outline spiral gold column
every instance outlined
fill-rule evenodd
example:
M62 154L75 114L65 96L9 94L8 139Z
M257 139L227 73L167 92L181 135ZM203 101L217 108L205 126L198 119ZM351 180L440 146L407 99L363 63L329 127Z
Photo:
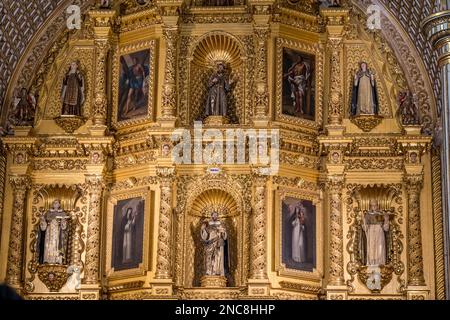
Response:
M441 230L435 230L435 232L443 233L443 237L437 237L435 236L435 240L443 238L444 257L436 257L436 275L445 274L444 279L436 278L436 284L437 288L442 287L439 282L445 282L445 293L437 290L437 298L442 299L450 297L450 266L449 253L450 247L449 243L450 239L450 196L450 178L449 174L450 166L450 157L449 153L450 141L450 116L449 112L450 104L450 10L446 10L436 12L425 19L422 23L422 28L432 45L438 56L438 63L441 73L441 93L440 100L441 104L440 117L440 125L442 129L442 143L440 147L441 155L442 215L443 225ZM436 205L434 208L435 216L441 213L436 211ZM442 245L438 243L434 247ZM438 10L444 9L441 6ZM439 196L434 193L433 196Z

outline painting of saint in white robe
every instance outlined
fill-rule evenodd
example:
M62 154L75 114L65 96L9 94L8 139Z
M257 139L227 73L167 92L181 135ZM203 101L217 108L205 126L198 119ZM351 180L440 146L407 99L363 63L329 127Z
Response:
M314 204L311 201L298 199L290 197L285 197L282 202L282 218L283 222L282 231L282 262L288 268L305 271L311 271L315 268L316 262L315 250L316 246L315 239L316 235L315 218L316 213Z
M143 243L144 204L144 200L141 198L132 198L129 199L118 201L114 211L113 230L112 266L115 271L128 269L137 268L142 261Z

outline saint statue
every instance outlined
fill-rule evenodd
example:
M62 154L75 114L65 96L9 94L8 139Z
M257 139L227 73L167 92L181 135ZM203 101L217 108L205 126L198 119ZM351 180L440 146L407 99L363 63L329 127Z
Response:
M213 73L209 79L207 84L208 92L207 100L205 108L205 116L226 116L228 107L227 100L227 94L230 90L234 80L230 80L227 72L226 67L224 62L217 62L217 70Z
M369 70L366 62L362 62L360 65L360 70L355 74L352 94L351 109L351 116L368 115L377 115L379 107L378 101L378 97L376 87L375 76L373 72Z
M201 238L204 245L206 276L225 276L226 257L227 245L227 233L226 228L218 218L218 213L214 211L211 215L211 220L203 222L201 226Z
M364 215L362 222L363 235L361 240L361 244L363 256L363 263L368 266L381 266L386 264L387 260L387 256L388 238L386 234L389 230L390 225L389 220L389 214L382 212L379 208L377 201L371 200L369 204L369 210Z
M39 264L58 264L62 265L67 263L67 251L70 220L70 216L61 208L60 199L53 200L52 208L47 211L48 212L40 217L39 227L40 231L39 244Z
M36 107L36 99L34 95L28 92L26 88L21 88L19 92L16 92L13 103L13 114L11 118L13 124L21 126L22 125L30 125L33 123Z
M302 263L306 262L306 228L305 223L306 213L306 209L300 201L298 204L294 206L293 210L292 231L292 259L298 263Z
M310 114L310 110L305 110L308 105L306 99L309 88L310 90L311 74L311 66L305 62L302 56L298 56L298 60L292 64L288 71L284 76L288 80L291 87L291 96L293 104L295 108L295 112L301 114Z
M417 105L417 97L408 91L404 92L400 92L399 97L399 107L397 113L399 114L402 125L420 125L420 116L419 111Z
M67 115L82 116L81 108L85 100L85 94L84 92L85 88L84 77L80 71L78 62L75 61L70 64L70 67L65 76L63 80L63 84L62 88L61 99L63 103L62 111L62 115Z
M132 208L128 208L124 217L123 238L123 249L122 262L127 263L132 262L135 256L134 251L136 228L136 213L134 213Z

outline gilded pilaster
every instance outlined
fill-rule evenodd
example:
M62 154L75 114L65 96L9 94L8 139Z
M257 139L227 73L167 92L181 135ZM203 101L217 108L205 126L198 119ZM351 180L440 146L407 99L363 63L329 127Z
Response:
M179 32L178 19L179 21L178 11L182 1L168 1L162 0L157 3L159 7L162 15L163 24L162 31L165 47L165 71L162 92L162 105L161 116L159 120L160 123L165 126L171 126L175 125L177 104L177 90L176 86L177 76L177 51L178 53Z
M424 286L425 284L423 269L422 244L421 222L420 205L420 194L423 183L423 178L422 174L406 175L405 178L405 184L408 196L408 260L409 264L408 269L408 286Z
M344 284L343 248L343 229L342 198L342 190L344 186L344 175L333 175L328 177L327 184L327 189L329 193L329 202L330 206L329 210L330 214L330 230L329 253L329 285L336 286L340 286Z
M253 12L255 43L255 47L256 75L254 99L255 111L253 121L256 126L266 126L268 121L269 102L268 85L267 46L267 42L270 35L270 12L273 1L271 0L252 0L248 3L253 6Z
M343 98L342 94L343 90L343 70L344 66L342 62L343 52L343 44L344 28L349 16L349 10L344 8L329 8L321 10L321 15L325 18L327 25L327 45L329 53L330 73L330 86L328 108L328 128L329 134L334 131L333 128L341 125L344 113L343 108Z
M155 278L157 283L155 286L155 294L162 295L168 295L172 294L172 265L173 259L172 232L173 216L172 218L173 198L173 186L175 171L174 167L157 167L157 174L160 186L160 203L159 218L158 233L157 258Z
M267 209L267 186L268 176L261 175L258 168L254 168L253 176L254 194L254 198L253 203L254 207L252 220L251 243L251 265L250 274L251 278L248 280L249 286L249 295L268 295L269 285L267 274Z
M103 178L99 175L86 175L86 191L88 194L89 203L88 222L86 246L85 273L83 283L90 285L98 285L99 281L99 272L100 240L100 229L101 207L102 194L104 186Z
M31 185L31 181L29 177L25 175L11 175L9 181L13 191L13 204L9 243L6 278L6 283L17 289L21 290L22 284L22 280L24 260L24 242L26 233L25 229L26 197L27 191Z
M440 208L441 213L436 211L436 205L434 209L435 215L442 213L442 227L434 232L440 232L441 236L435 237L436 249L441 244L437 241L443 240L443 257L444 266L441 267L442 263L437 261L436 267L438 268L436 275L437 297L441 299L446 297L448 299L450 292L450 260L449 256L450 247L449 243L450 235L450 178L449 173L450 163L450 159L448 151L450 146L450 116L449 112L450 108L450 44L449 27L450 15L449 11L440 7L441 3L437 2L436 13L433 13L422 21L422 28L425 35L428 39L437 55L441 76L441 90L440 95L441 109L438 113L438 119L436 125L437 130L435 131L437 140L442 140L439 146L440 150L441 192L436 193L433 189L433 197L441 197ZM445 286L445 292L441 289ZM437 278L443 273L444 276Z
M94 33L95 53L96 60L95 67L95 79L94 100L92 112L93 120L94 125L105 125L106 123L107 110L108 102L106 89L107 59L108 52L110 48L110 39L112 18L115 14L115 11L109 10L96 10L89 13L91 17L94 21L94 25L93 29Z

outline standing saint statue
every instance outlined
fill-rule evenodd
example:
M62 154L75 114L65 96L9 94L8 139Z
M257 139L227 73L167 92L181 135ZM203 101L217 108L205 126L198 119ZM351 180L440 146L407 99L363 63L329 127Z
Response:
M368 115L377 115L379 107L378 98L374 73L368 69L368 66L366 62L362 62L360 65L360 70L355 74L353 88L352 92L351 111L351 116Z
M85 85L84 77L79 69L79 64L76 60L70 64L69 69L64 77L61 95L61 99L63 104L62 111L62 115L67 115L82 116L81 108L85 100L85 93L84 95Z
M361 245L364 259L363 262L368 266L381 266L386 264L387 259L387 238L386 234L389 230L390 225L389 220L389 215L383 212L379 209L378 202L372 199L369 204L369 209L365 214L362 221L363 236L361 240Z
M234 81L230 80L225 66L225 63L221 61L217 63L217 70L213 73L209 79L207 84L208 92L207 100L205 108L205 116L226 116L228 107L227 100L227 93L229 92Z
M201 238L204 245L205 261L206 276L225 276L225 255L227 243L227 233L226 228L218 218L218 213L214 211L211 215L211 220L203 222L201 228Z
M39 229L41 231L38 243L39 245L39 264L66 264L67 260L67 248L69 233L69 222L70 216L61 208L60 199L53 200L52 208L48 210L45 214L40 217Z
M306 262L306 228L305 223L306 213L306 209L300 201L293 209L292 232L292 259L298 263L302 263Z

